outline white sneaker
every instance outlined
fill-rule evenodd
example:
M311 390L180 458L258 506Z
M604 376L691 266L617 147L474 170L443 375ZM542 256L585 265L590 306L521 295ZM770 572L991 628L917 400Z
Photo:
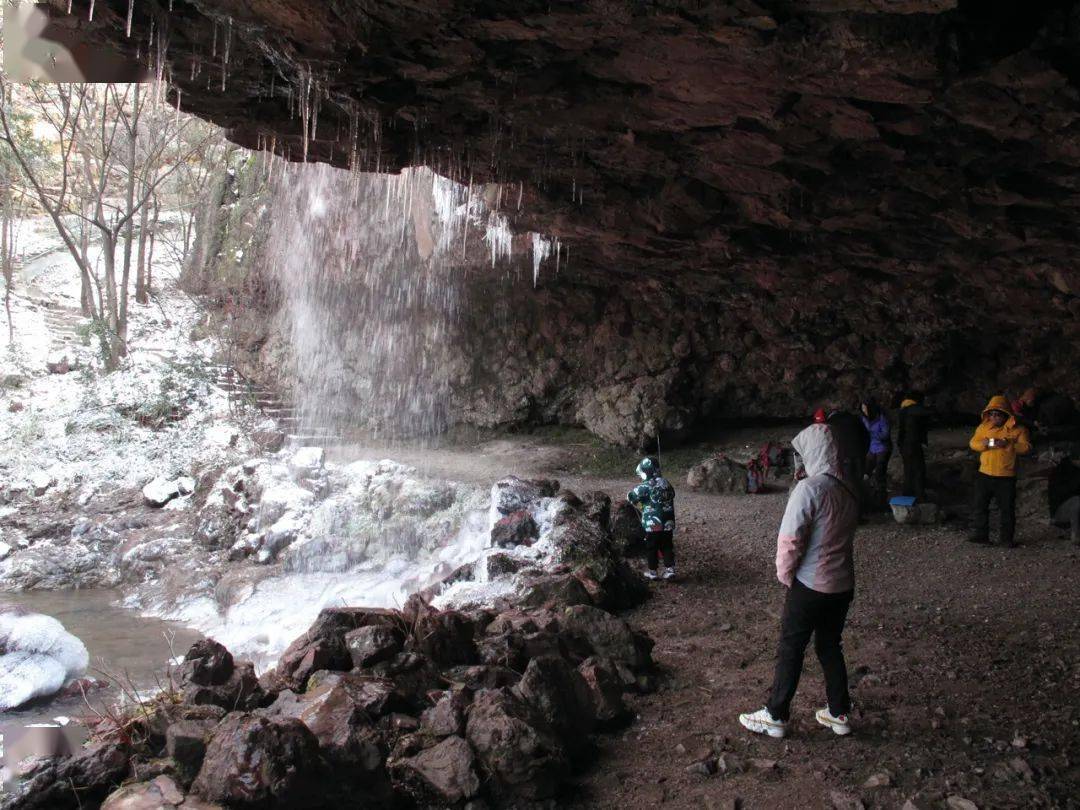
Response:
M850 724L848 715L833 716L828 707L816 710L815 717L820 724L829 728L836 734L842 736L848 735L852 732L852 728Z
M649 569L644 572L645 579L650 580L655 580L658 578L657 571Z
M787 726L786 722L773 719L766 707L752 713L739 715L739 720L742 726L755 733L764 734L774 738L782 738L786 736Z
M672 580L676 577L676 572L674 567L667 567L662 575L664 580Z

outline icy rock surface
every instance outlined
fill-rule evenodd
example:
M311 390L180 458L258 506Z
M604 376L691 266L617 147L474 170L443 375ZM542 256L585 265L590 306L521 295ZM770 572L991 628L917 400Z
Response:
M51 695L59 690L68 680L84 673L88 663L88 652L80 640L66 631L60 622L50 616L28 613L16 608L0 606L0 711L17 707L35 698Z

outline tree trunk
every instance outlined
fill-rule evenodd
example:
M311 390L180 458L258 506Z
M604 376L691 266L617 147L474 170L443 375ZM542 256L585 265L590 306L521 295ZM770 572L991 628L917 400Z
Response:
M154 249L156 237L156 232L160 214L160 204L155 193L153 200L153 204L154 210L150 228L144 292L148 300L149 296L152 291L152 265Z
M128 315L128 302L134 227L136 171L137 165L137 132L140 113L140 84L134 84L134 101L132 110L128 172L126 187L126 206L125 213L127 217L125 242L121 281L119 292L119 306L117 316L116 335L119 339L118 347L121 355L126 354L126 338Z
M146 259L148 231L149 207L145 203L140 212L140 223L138 239L138 247L136 273L135 299L137 303L144 305L148 303L148 294L146 280L147 269ZM148 183L144 181L143 186L143 197L149 192Z

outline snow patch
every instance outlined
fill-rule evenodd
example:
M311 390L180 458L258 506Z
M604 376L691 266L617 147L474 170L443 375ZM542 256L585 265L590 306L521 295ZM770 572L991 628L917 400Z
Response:
M14 708L34 699L55 693L71 678L77 677L85 672L89 658L85 645L77 638L66 631L60 622L50 616L26 613L13 608L0 608L0 682L0 711Z

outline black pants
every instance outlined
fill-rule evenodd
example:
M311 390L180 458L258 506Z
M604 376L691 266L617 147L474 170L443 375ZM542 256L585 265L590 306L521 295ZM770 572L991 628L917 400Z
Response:
M891 457L892 450L889 448L880 453L869 453L866 460L866 473L870 478L873 506L877 509L885 508L887 496L887 474L888 464Z
M770 714L775 720L787 721L790 716L790 706L797 689L803 666L805 649L813 633L815 644L815 650L824 672L829 710L835 716L847 714L850 709L847 671L842 649L841 638L848 610L853 598L853 591L834 594L821 593L808 588L796 579L788 592L781 623L781 634L773 684L767 706Z
M901 448L901 453L904 471L904 485L903 494L921 499L925 497L925 490L926 470L924 450L922 445Z
M658 567L658 554L662 554L666 567L675 567L675 556L673 546L673 531L654 531L645 533L645 538L647 561L649 570L656 571Z
M1013 544L1015 532L1016 477L998 477L977 473L975 480L973 511L973 532L975 539L985 541L989 539L989 510L991 501L996 499L1000 514L1000 543L1007 546Z

